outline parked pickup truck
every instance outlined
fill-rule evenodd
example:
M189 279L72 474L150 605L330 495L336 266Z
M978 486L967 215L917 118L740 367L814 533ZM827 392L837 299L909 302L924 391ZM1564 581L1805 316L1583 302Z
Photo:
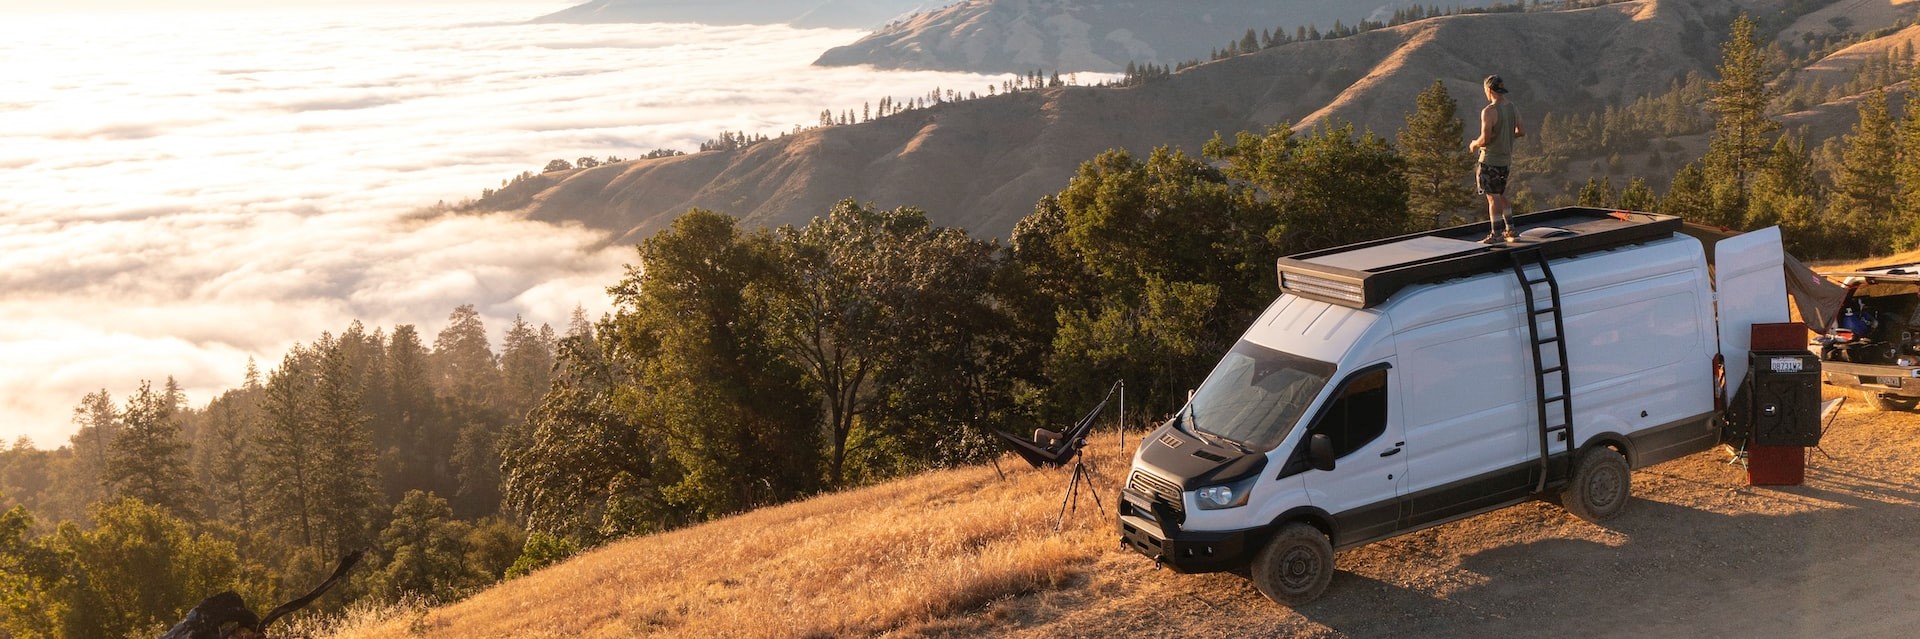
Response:
M1829 385L1858 390L1873 408L1884 410L1911 410L1920 400L1920 263L1906 263L1819 274L1848 287L1846 299L1831 332L1814 340L1812 348L1821 355L1824 381Z

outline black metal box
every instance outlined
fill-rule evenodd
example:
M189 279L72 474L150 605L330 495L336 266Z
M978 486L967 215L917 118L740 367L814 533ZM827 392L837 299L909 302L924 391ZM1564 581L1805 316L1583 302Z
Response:
M1820 411L1821 393L1820 361L1817 355L1804 351L1753 351L1749 356L1748 416L1751 421L1752 444L1764 446L1818 446L1821 435Z

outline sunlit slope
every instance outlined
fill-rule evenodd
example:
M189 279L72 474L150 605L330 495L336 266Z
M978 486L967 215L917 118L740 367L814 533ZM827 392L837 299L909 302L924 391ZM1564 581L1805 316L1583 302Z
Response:
M889 483L763 510L683 530L622 541L496 587L428 615L420 624L405 623L348 631L344 637L405 635L413 625L436 637L740 637L857 636L930 629L997 600L1059 587L1090 569L1094 558L1116 544L1111 514L1096 506L1091 493L1082 491L1079 507L1058 534L1051 529L1069 471L1035 471L1010 457L1001 461L1008 475L1003 481L991 465L933 472ZM1126 463L1111 432L1094 442L1091 457L1105 472L1093 480L1109 509L1115 505L1117 479Z
M1920 563L1911 532L1920 520L1920 415L1871 411L1850 401L1808 461L1806 486L1747 487L1745 472L1720 448L1633 473L1633 500L1618 518L1595 526L1545 502L1533 502L1338 553L1334 580L1324 599L1295 610L1275 606L1236 575L1177 575L1118 545L1111 509L1124 460L1110 432L1097 434L1090 450L1100 467L1103 510L1083 494L1080 510L1061 534L1049 531L1067 470L1034 471L1007 458L1005 482L989 466L935 472L669 533L619 542L441 609L339 633L337 639L416 636L473 639L537 637L1121 637L1823 636L1904 637L1920 622L1920 607L1913 606L1912 567Z
M1893 26L1920 13L1920 0L1834 0L1826 6L1802 16L1778 35L1781 42L1796 41L1804 37L1829 35L1837 31L1864 33Z
M1399 9L1427 4L1416 0L1210 0L1198 3L1188 0L992 0L952 3L943 8L893 22L854 43L828 50L815 63L827 66L871 65L881 68L928 69L1004 73L1030 73L1034 70L1068 72L1080 71L1120 73L1130 62L1173 66L1185 61L1209 59L1213 52L1241 39L1249 28L1259 32L1277 29L1290 38L1297 27L1330 30L1336 24L1352 26L1364 20L1386 21ZM1449 4L1456 9L1486 6L1494 0L1468 0Z
M937 0L704 0L697 2L678 0L592 0L534 19L535 23L576 23L580 24L688 22L715 25L758 24L789 24L803 28L875 28L902 14L937 7L941 2Z
M525 210L533 219L580 223L612 231L620 243L642 240L691 207L725 211L756 225L801 224L848 197L886 207L909 205L925 208L938 225L962 227L981 237L1005 237L1041 196L1063 189L1079 164L1112 147L1145 154L1157 145L1174 145L1195 153L1209 137L1289 122L1305 125L1345 121L1385 134L1398 130L1418 93L1440 78L1466 111L1479 103L1479 79L1496 71L1507 78L1526 114L1587 113L1661 91L1690 71L1710 76L1718 55L1719 28L1743 3L1726 0L1643 0L1571 11L1450 16L1330 40L1299 42L1209 64L1142 86L1117 90L1068 87L980 98L902 113L863 124L812 129L740 150L631 162L536 177L479 203L484 210ZM986 86L946 88L985 94Z

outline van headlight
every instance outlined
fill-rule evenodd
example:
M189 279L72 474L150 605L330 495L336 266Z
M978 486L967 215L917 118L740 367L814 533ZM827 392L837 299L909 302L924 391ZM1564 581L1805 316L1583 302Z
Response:
M1241 507L1248 503L1250 493L1259 476L1257 474L1241 480L1222 485L1204 487L1194 491L1196 504L1200 510L1214 510Z

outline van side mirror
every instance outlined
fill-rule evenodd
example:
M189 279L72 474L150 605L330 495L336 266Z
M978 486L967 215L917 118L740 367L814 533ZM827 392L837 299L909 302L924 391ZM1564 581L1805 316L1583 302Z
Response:
M1313 468L1323 471L1330 471L1335 469L1335 457L1331 440L1326 434L1314 434L1309 437L1308 448L1308 457Z

